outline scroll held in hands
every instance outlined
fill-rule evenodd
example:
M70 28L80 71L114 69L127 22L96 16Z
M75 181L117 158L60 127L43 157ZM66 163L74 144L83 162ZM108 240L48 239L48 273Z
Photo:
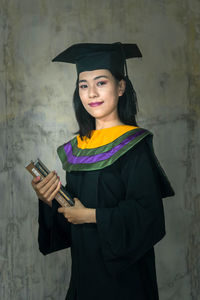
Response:
M26 168L31 174L34 177L40 176L41 180L49 174L50 172L47 168L40 160L41 159L37 159L35 162L31 161L31 163L26 166ZM61 186L60 191L59 191L55 197L55 198L59 204L63 207L75 206L74 205L74 201L73 199L62 185Z

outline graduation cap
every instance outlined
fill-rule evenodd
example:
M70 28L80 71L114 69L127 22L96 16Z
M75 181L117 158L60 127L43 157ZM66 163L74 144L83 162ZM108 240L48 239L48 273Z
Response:
M52 61L55 62L64 62L69 63L76 64L77 72L78 76L82 72L86 71L90 71L100 69L108 69L111 73L120 75L127 76L127 70L126 59L138 57L143 57L137 45L135 44L123 44L118 42L110 44L96 43L83 43L75 44L71 46L56 56Z

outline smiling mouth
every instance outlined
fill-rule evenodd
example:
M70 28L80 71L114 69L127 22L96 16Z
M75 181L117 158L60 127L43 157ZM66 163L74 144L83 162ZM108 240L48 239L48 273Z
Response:
M100 102L93 102L89 103L89 106L92 107L96 107L101 105L102 103L103 105L103 101L98 101Z

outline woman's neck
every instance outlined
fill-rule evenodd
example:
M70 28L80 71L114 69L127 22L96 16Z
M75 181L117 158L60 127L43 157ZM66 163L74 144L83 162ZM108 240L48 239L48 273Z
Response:
M95 129L97 130L101 129L108 128L120 125L124 125L124 123L123 123L119 120L106 121L106 122L99 120L96 119L96 124Z

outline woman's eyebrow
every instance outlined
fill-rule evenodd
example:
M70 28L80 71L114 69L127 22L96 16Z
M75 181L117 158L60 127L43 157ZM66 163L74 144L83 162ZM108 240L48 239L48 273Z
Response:
M107 78L108 80L108 76L104 75L101 75L94 78L94 80L96 80L103 77L103 78Z
M92 80L96 80L100 78L107 78L108 80L108 76L104 75L101 75L96 77ZM83 82L87 82L87 80L83 79L78 81L80 82L79 83Z

